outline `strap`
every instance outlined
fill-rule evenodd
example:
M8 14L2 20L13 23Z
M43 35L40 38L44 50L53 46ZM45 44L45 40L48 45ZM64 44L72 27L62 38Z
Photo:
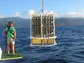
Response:
M8 30L11 34L13 34L11 30L10 31L10 26L7 27L8 29L6 33L8 34Z

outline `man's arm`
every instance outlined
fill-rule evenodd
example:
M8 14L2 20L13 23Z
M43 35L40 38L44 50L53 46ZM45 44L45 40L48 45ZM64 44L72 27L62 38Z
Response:
M3 32L6 38L8 37L6 33L7 32Z
M14 31L14 35L13 39L17 38L16 37L16 31Z

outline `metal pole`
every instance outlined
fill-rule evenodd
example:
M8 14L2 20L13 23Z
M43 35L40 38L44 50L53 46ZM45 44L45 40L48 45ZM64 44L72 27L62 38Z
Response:
M32 33L31 29L32 31L31 26L31 21L32 21L30 17L30 39L32 35L31 33Z
M43 13L44 1L42 0L42 13Z
M55 17L53 15L54 27L54 38L55 36ZM55 37L54 39L54 43L57 43L55 41Z
M41 38L43 38L43 27L42 18L43 14L41 14Z
M43 0L42 1L42 8L41 19L41 38L43 38L43 25L42 20L43 22L42 18L43 20L42 16L43 18Z

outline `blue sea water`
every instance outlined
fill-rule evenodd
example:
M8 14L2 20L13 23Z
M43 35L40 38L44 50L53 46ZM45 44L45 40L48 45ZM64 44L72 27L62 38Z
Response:
M23 57L23 59L17 60L4 61L0 61L0 63L84 63L84 26L57 26L56 29L56 37L57 35L56 41L58 44L57 46L49 47L31 47L30 44L30 38L29 40L30 36L30 32L28 28L18 28L16 29L17 33L16 43L15 45L15 49L18 50ZM2 50L5 50L5 47L6 43L5 38L3 34L3 28L1 28L0 31L0 45L2 48Z

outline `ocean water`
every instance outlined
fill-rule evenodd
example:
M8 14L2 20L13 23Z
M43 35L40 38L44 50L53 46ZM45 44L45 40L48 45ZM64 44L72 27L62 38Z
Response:
M15 45L15 49L18 50L23 57L23 59L17 60L4 61L0 61L0 63L84 63L84 26L57 26L56 29L56 37L57 35L56 41L58 44L57 46L49 47L31 47L30 44L30 38L29 40L30 36L30 32L28 28L23 28L25 29L21 28L18 28L16 29L17 33L16 43ZM5 38L3 34L3 28L0 28L0 45L3 51L6 49L6 42Z

